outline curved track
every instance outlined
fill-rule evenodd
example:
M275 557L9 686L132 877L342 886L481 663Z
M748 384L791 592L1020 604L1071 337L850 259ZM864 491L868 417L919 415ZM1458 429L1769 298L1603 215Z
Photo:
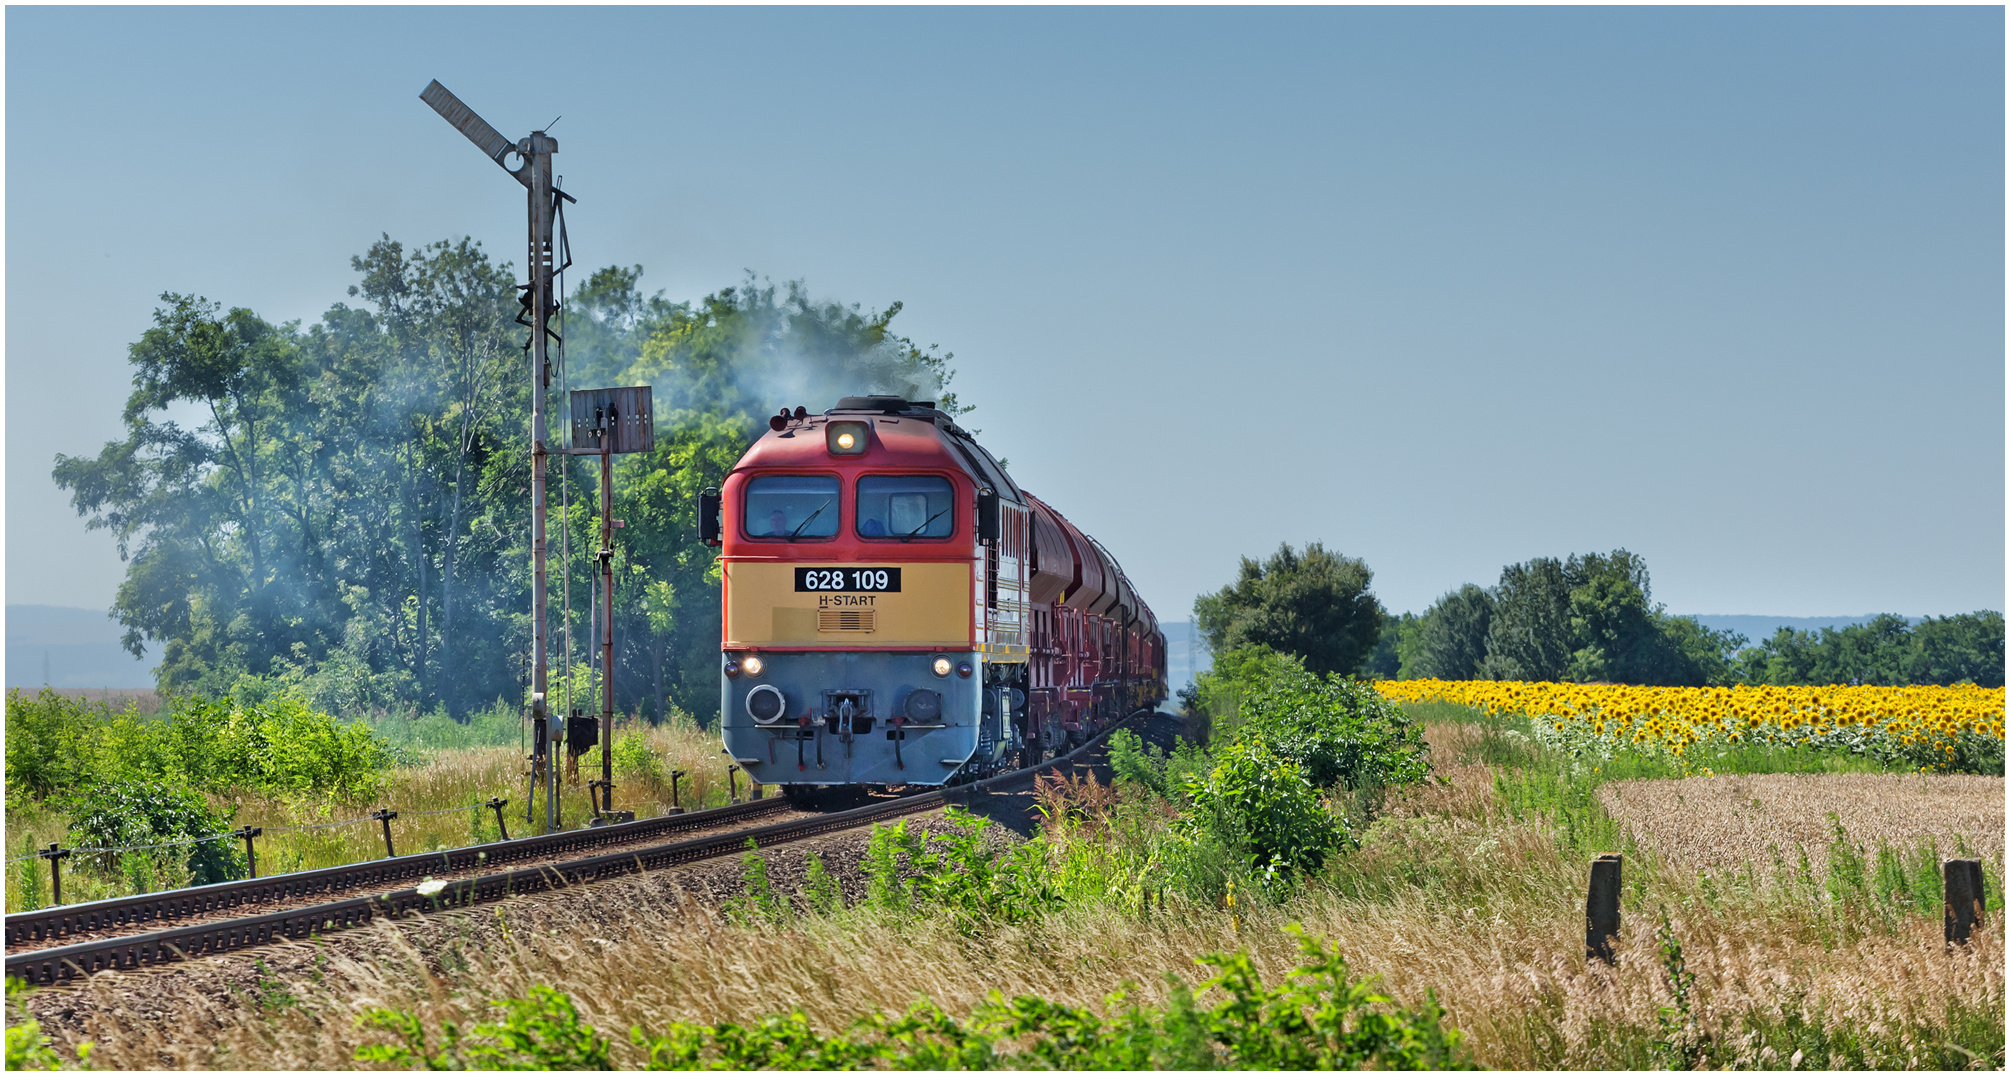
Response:
M332 867L50 908L5 917L6 947L10 955L84 936L124 932L142 924L156 925L216 916L228 911L299 904L304 899L385 889L429 876L463 874L491 867L573 856L587 850L642 841L654 842L675 834L733 824L790 809L784 800L775 798L615 825L574 830Z
M4 973L32 983L55 983L109 969L132 969L297 939L412 913L462 908L741 852L749 839L763 847L935 809L1080 759L1130 718L1125 718L1066 755L988 779L824 815L450 881L428 895L409 887L255 915L7 954ZM420 876L644 839L784 810L787 803L777 798L692 814L542 836L291 875L66 907L6 919L10 950L20 929L25 941L106 929L141 921L156 922L326 892L339 880L345 890Z

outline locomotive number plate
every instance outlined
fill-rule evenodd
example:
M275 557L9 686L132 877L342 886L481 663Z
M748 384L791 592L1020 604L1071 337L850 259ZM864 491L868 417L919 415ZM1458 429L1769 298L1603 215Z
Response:
M844 592L897 593L901 591L901 569L897 567L871 567L815 568L799 567L794 570L795 582L794 590L798 592Z

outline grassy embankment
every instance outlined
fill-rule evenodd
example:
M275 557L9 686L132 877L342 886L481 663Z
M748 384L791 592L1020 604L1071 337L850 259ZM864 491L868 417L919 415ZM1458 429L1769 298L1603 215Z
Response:
M1424 702L1404 709L1426 729L1438 780L1400 793L1316 874L1263 899L1245 881L1232 908L1165 887L1159 858L1179 807L1132 784L1050 790L1042 876L1055 892L1035 913L980 919L864 903L832 911L797 895L767 916L728 914L672 898L605 900L581 907L529 906L464 918L444 943L419 947L387 927L363 955L330 949L308 978L274 981L220 1004L191 986L163 984L147 1005L213 1016L219 1029L200 1043L171 1042L109 990L90 984L65 1004L103 1006L100 1023L56 1037L61 1048L95 1036L98 1065L326 1066L391 1037L356 1020L376 1007L411 1013L422 1029L494 1018L488 1003L523 998L540 983L571 993L583 1024L605 1032L612 1061L633 1067L648 1058L623 1035L801 1011L805 1035L834 1037L869 1009L898 1012L923 995L954 1016L968 1016L992 990L1101 1011L1112 990L1161 1008L1176 1000L1167 974L1199 981L1198 956L1242 950L1268 984L1304 959L1288 925L1334 943L1356 975L1376 975L1393 1002L1416 1009L1435 993L1469 1060L1494 1068L1759 1067L2000 1067L2004 1061L2002 778L1881 775L1890 816L1931 819L1932 846L1861 811L1864 776L1825 792L1826 774L1875 774L1879 766L1838 753L1747 746L1706 760L1716 778L1681 779L1687 762L1622 750L1593 763L1548 747L1524 719L1495 719L1465 708ZM1759 811L1821 812L1813 838L1701 865L1677 838L1685 821L1716 825L1749 794ZM1944 948L1934 858L1959 849L1983 856L1989 884L1989 919L1969 948ZM1587 858L1610 850L1628 855L1616 967L1585 961L1583 908ZM1807 776L1681 801L1664 791L1781 772ZM777 892L793 895L803 882L777 879ZM1981 833L1961 820L1990 819Z
M515 715L491 712L459 724L439 715L417 719L387 718L370 723L382 745L381 764L341 787L285 789L235 782L227 775L198 789L213 817L264 829L256 844L260 876L377 859L385 855L382 825L368 817L381 806L400 812L392 824L394 847L401 856L498 839L495 813L483 805L492 797L506 797L505 819L514 838L542 831L542 800L534 824L524 821L529 772ZM84 704L62 716L86 745L74 767L40 796L11 789L6 804L6 908L10 913L45 906L51 897L48 865L31 852L52 842L75 847L79 793L89 790L92 770L114 770L127 742L158 731L166 718ZM725 805L728 799L727 765L716 736L686 719L659 726L617 722L615 807L653 818L671 806L670 772L682 770L679 801L688 809ZM187 885L191 874L184 857L165 850L138 860L79 855L64 862L63 895L66 904ZM561 824L566 828L582 827L592 812L585 783L600 775L598 748L580 757L577 778L562 783ZM112 773L104 779L143 780L145 775ZM224 842L241 859L242 841ZM10 710L33 701L10 698ZM749 794L743 777L739 794Z

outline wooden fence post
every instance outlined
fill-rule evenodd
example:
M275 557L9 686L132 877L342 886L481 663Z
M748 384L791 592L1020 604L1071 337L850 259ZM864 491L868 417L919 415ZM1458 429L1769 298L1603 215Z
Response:
M1973 927L1983 921L1985 893L1981 859L1950 859L1943 865L1944 899L1944 934L1947 944L1967 943Z
M1620 854L1603 854L1592 860L1586 907L1586 960L1597 959L1609 964L1614 962L1612 942L1620 930L1620 899L1623 858Z

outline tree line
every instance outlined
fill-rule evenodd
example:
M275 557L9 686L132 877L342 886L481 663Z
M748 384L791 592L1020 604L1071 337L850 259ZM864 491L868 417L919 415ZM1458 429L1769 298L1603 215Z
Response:
M2004 619L1995 611L1924 618L1916 625L1897 615L1880 615L1863 624L1813 632L1784 628L1756 644L1740 633L1714 630L1653 603L1646 560L1624 549L1507 564L1493 587L1466 584L1443 595L1422 614L1390 614L1371 593L1372 573L1363 561L1329 552L1316 541L1300 552L1285 545L1263 562L1243 557L1236 581L1194 603L1195 627L1216 655L1253 645L1300 656L1314 673L1352 673L1384 679L1417 678L1597 682L1684 686L1735 684L2004 684Z
M170 291L129 353L134 383L122 415L126 435L92 456L56 456L53 476L90 528L111 531L127 566L112 611L136 657L151 642L163 651L156 679L165 693L262 695L291 684L324 709L352 715L468 711L523 700L530 635L529 372L512 271L467 238L410 248L386 236L350 262L358 280L313 325L274 324L250 310ZM918 346L889 328L901 304L879 310L812 300L800 281L777 286L754 277L691 302L641 291L642 266L598 270L568 297L559 322L564 366L549 395L553 438L566 439L564 389L651 384L658 422L653 452L616 457L612 514L626 525L615 532L616 706L658 718L678 709L706 718L717 709L718 578L711 551L696 540L697 492L719 482L776 409L874 391L937 399L955 413L949 354ZM586 633L599 535L598 459L554 456L549 470L552 640L560 639L569 584L579 706L596 710ZM559 558L570 543L570 578Z

